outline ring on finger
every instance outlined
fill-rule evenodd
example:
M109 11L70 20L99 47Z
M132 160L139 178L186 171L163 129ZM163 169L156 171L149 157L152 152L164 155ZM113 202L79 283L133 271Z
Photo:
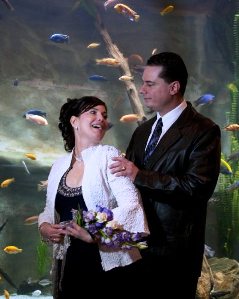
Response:
M124 165L121 169L121 171L125 171L126 169L126 167Z

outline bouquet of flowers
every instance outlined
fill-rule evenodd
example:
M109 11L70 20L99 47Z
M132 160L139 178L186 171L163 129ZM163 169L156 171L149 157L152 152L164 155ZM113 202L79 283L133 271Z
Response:
M123 227L113 220L113 212L105 207L97 206L96 211L89 210L91 211L72 210L73 216L73 220L79 225L84 228L94 237L102 244L113 248L130 249L134 247L141 249L147 248L147 244L146 241L141 241L144 236L145 238L145 233L134 233L124 230Z

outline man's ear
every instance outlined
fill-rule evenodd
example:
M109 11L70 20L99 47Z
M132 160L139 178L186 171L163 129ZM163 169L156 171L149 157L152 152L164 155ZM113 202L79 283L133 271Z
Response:
M173 95L174 95L179 92L180 88L180 84L179 81L172 81L174 82L170 83L169 90L170 94Z

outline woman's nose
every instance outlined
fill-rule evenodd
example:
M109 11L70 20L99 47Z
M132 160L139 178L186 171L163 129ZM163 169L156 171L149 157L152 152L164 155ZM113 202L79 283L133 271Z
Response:
M104 120L104 116L102 114L98 114L98 119L99 121L103 121Z

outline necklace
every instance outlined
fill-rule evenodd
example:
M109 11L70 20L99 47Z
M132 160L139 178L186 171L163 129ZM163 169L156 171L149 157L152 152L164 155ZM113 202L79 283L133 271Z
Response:
M80 162L84 161L83 160L80 154L77 158L76 154L74 154L74 156L76 160L76 161Z

